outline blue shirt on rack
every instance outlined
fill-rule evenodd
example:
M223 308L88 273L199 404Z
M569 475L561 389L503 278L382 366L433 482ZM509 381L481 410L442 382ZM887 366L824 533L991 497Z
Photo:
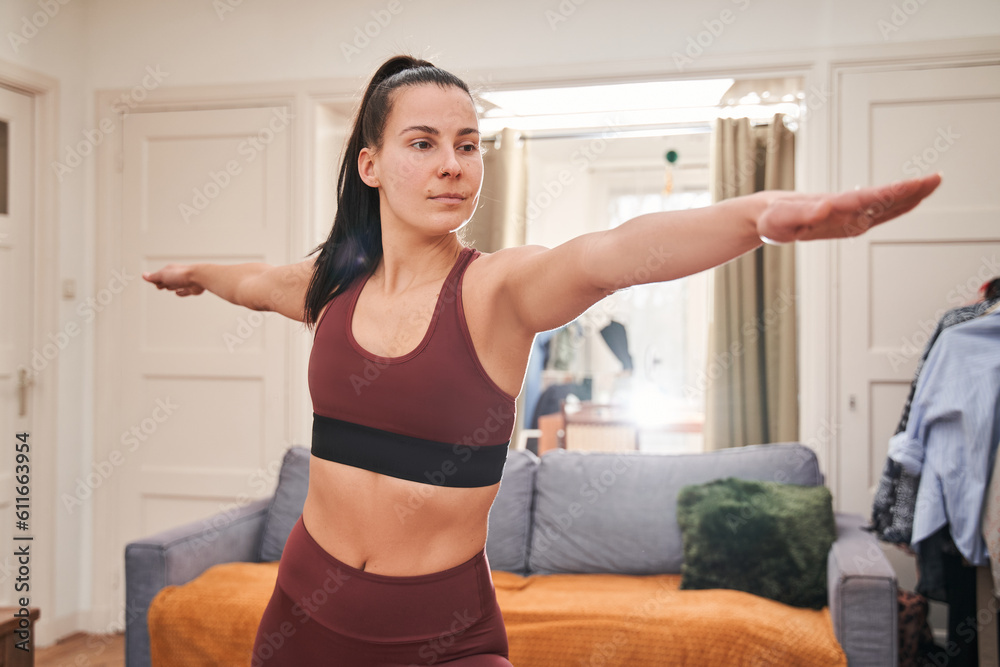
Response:
M1000 434L1000 310L978 318L952 327L944 331L932 349L919 377L906 429L889 439L889 457L902 464L908 472L920 475L911 543L919 551L919 543L947 524L953 540L964 557L974 566L988 565L988 555L980 526L986 491Z

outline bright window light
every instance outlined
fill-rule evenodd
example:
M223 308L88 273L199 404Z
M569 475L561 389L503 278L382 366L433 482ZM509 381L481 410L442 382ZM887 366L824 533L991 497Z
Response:
M586 112L574 114L558 114L531 116L485 116L480 118L480 130L484 136L490 136L507 127L525 131L598 130L613 135L619 132L624 133L643 127L657 127L671 125L707 124L719 117L736 117L745 116L754 121L769 120L777 112L796 119L799 114L799 104L785 102L767 105L743 105L736 107L717 107L661 108L621 111Z
M516 116L551 115L588 112L636 110L654 108L674 108L715 106L733 83L733 79L700 80L617 84L530 90L498 91L485 93L479 96L502 109L503 115Z
M759 95L746 96L736 105L723 106L720 101L733 85L734 79L713 79L682 81L634 83L558 88L485 92L480 95L487 108L480 113L480 130L486 138L507 127L528 132L590 131L631 133L644 128L707 126L719 117L745 116L754 121L768 121L778 112L792 119L799 118L799 102L776 96L765 104Z

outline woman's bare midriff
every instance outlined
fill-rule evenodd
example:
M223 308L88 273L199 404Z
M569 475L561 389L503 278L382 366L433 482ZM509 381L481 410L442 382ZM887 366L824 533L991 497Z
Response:
M473 488L440 487L384 475L312 456L310 460L309 488L303 511L303 521L312 538L331 555L350 566L368 572L393 576L411 576L443 571L467 561L484 548L487 535L488 515L500 484ZM503 336L503 324L488 305L496 302L485 286L489 255L485 255L470 264L464 276L462 301L472 341L484 370L501 389L514 397L519 392L534 335ZM367 349L379 354L378 335L385 336L386 323L366 322L357 312L353 322L354 337ZM392 337L396 355L417 345L426 327L426 314L423 323L415 326L411 341L400 342L400 333ZM427 292L425 312L431 311L437 294ZM400 312L400 306L382 306L383 312Z
M472 488L441 487L388 476L313 457L310 461L309 489L303 513L303 522L317 543L334 557L352 567L373 573L395 576L420 575L444 570L469 560L485 547L488 513L500 485Z

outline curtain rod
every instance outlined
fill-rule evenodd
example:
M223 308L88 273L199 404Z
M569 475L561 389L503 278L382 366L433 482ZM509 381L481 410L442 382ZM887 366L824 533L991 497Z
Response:
M577 129L538 131L518 131L520 138L536 140L543 139L573 139L614 138L632 136L652 135L657 136L668 136L672 134L690 134L712 131L712 122L704 122L645 126L636 126L619 129ZM481 142L496 142L500 137L500 132L490 135L483 136ZM751 122L753 127L765 127L769 125L769 121Z
M711 123L693 123L692 124L657 126L640 126L618 129L570 129L566 130L518 131L521 138L530 139L569 139L610 138L632 135L651 134L649 133L665 135L674 134L704 132L711 131ZM481 141L496 141L500 136L499 132L491 136L484 136Z

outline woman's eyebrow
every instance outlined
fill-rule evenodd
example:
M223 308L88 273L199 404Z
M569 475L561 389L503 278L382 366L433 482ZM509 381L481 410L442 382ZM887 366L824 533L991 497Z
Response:
M411 131L416 131L428 134L435 135L439 135L439 131L435 128L425 125L417 125L408 127L401 131L401 135Z
M404 129L400 132L401 135L411 131L415 131L436 136L441 133L435 128L425 125L414 125L416 126L411 126ZM458 132L458 136L465 136L471 134L479 135L480 134L479 130L472 128L465 128Z

